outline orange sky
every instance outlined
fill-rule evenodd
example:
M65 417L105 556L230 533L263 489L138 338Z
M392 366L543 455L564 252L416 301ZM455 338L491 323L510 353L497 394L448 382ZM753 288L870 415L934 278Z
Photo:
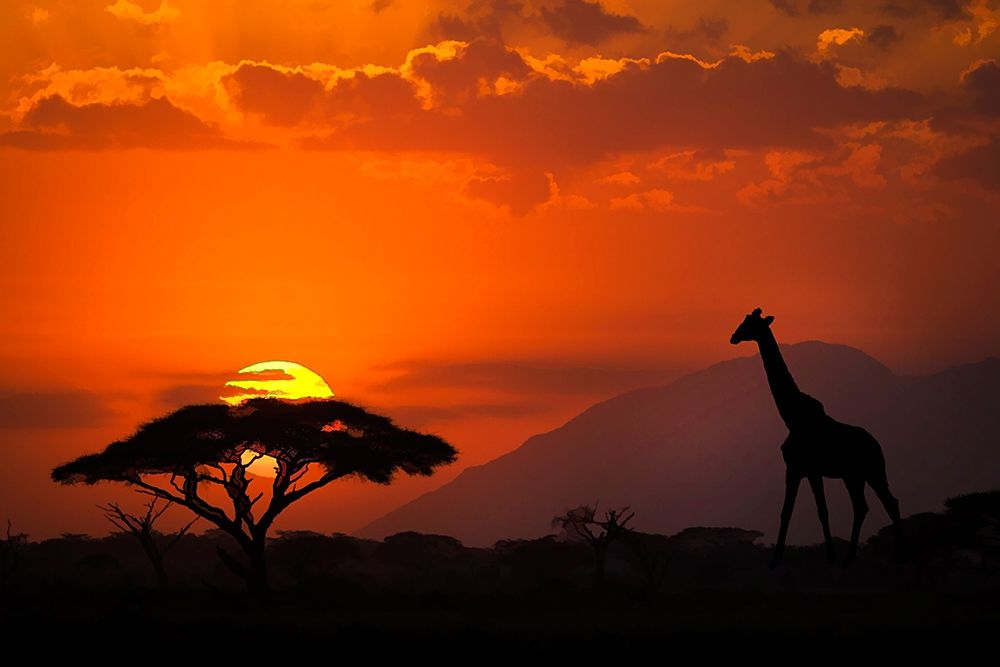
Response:
M390 489L343 483L291 512L282 526L349 531L470 466L489 460L601 399L730 357L729 333L745 312L758 305L777 316L776 331L782 340L819 339L858 346L901 372L925 372L1000 352L998 233L1000 130L1000 10L983 0L795 0L712 2L546 0L267 2L10 1L0 7L0 443L7 463L0 472L0 515L34 536L106 529L93 503L126 495L114 487L62 488L47 481L51 466L126 434L141 421L188 402L213 400L233 372L258 360L291 358L321 373L339 396L388 413L407 425L439 432L461 449L461 461L430 480L404 480Z

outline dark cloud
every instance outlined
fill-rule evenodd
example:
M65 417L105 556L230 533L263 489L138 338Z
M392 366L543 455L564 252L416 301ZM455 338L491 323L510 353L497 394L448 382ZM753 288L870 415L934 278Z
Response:
M105 425L118 414L109 406L107 398L101 395L81 390L39 392L0 391L0 429L15 429L19 428L36 429L92 427Z
M962 75L962 84L965 90L972 96L971 107L974 112L989 116L1000 116L1000 67L995 60L987 60L976 63Z
M581 0L559 0L548 6L543 5L540 9L541 20L550 32L571 44L584 44L594 46L616 35L637 33L643 31L643 26L635 16L618 14L607 11L599 1Z
M494 81L501 75L511 80L523 80L531 73L531 69L519 54L509 49L496 40L479 38L469 43L458 58L440 60L432 53L421 54L412 59L412 68L415 75L430 84L435 103L440 106L470 105L481 96L482 81Z
M369 76L363 72L355 72L353 76L339 79L330 91L325 90L323 84L298 72L282 72L267 65L243 64L232 74L223 79L236 106L244 111L261 114L265 121L275 125L288 126L310 119L318 123L328 122L338 116L359 114L384 116L420 110L412 83L394 74Z
M503 40L503 23L512 20L522 20L523 3L516 0L473 0L461 14L446 12L440 12L431 23L429 29L430 37L435 40L446 39L453 39L468 41L481 37Z
M391 392L402 390L456 388L485 390L523 395L547 394L568 395L616 394L627 389L664 383L674 376L670 372L629 367L625 368L573 366L558 366L519 361L500 362L442 363L414 361L401 362L387 366L383 370L396 373L394 377L375 384L373 390Z
M799 8L796 0L770 0L771 5L776 9L786 14L786 15L794 17L799 15Z
M291 73L281 72L266 65L242 64L231 74L223 78L222 82L226 86L235 105L243 111L261 114L267 122L278 125L294 125L313 112L323 92L323 84L300 73Z
M189 112L179 109L164 98L154 98L139 104L87 104L80 106L73 105L62 97L57 95L41 99L26 115L19 130L0 134L0 145L36 150L77 149L95 150L142 147L172 149L190 149L226 146L233 147L248 146L227 140L218 129L204 122Z
M395 0L373 0L369 6L372 11L377 14L392 6L394 1Z
M723 18L707 18L703 17L699 19L697 26L698 31L705 36L708 40L713 42L717 41L729 31L729 23L727 19Z
M545 202L551 197L549 178L543 173L532 170L517 170L499 174L474 175L463 185L463 193L472 198L488 201L498 206L508 206L514 215L524 215L536 206Z
M407 405L384 408L384 412L398 423L409 424L417 427L431 422L452 421L471 418L486 418L515 419L542 414L553 407L549 401L526 401L437 405Z
M817 15L827 14L839 12L843 7L845 0L769 0L773 7L791 17L797 17L804 14Z
M989 189L995 190L1000 189L1000 140L994 139L988 143L963 153L943 159L935 165L935 173L942 178L974 181Z
M218 402L223 391L224 384L175 384L157 393L157 403L166 409L171 410L187 405L213 403Z
M887 15L901 19L909 19L927 15L931 15L946 19L954 19L962 16L970 0L889 0L880 6L880 10Z
M887 50L902 38L902 34L897 31L894 25L878 25L867 33L866 40L878 48L883 50Z
M667 57L646 66L627 64L622 72L590 85L532 75L520 80L517 92L501 95L472 94L482 79L463 55L437 64L428 59L421 71L451 99L463 98L459 114L449 109L425 110L385 123L376 116L354 123L328 139L314 144L334 148L349 146L381 150L426 150L480 154L503 166L550 170L559 165L576 164L616 153L668 147L732 148L787 147L821 147L830 145L829 137L816 130L847 123L915 117L927 112L920 94L889 88L877 91L839 85L833 64L811 62L787 52L775 57L748 62L736 57L725 58L717 67L707 69L690 59ZM495 52L483 59L489 72L525 72L517 54L509 51L502 59Z

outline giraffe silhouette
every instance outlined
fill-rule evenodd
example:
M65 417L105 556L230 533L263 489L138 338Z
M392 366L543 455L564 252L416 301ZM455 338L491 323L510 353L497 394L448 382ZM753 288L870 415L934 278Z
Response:
M871 486L893 523L896 558L901 556L899 503L890 491L886 475L884 455L878 441L863 428L840 422L827 415L821 402L799 390L783 358L771 328L774 316L761 317L762 310L757 308L743 320L729 340L734 345L747 341L757 342L768 383L780 416L788 428L789 434L781 448L786 467L786 485L778 535L771 564L772 569L780 564L797 493L802 479L807 479L813 493L825 540L828 561L832 563L836 560L822 478L843 479L850 497L854 514L849 550L844 562L845 567L850 565L856 555L861 526L869 509L865 497L865 484Z

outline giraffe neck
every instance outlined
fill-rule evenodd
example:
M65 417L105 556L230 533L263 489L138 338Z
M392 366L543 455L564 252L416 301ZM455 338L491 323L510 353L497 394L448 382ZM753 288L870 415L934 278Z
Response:
M780 416L789 428L794 420L796 407L799 403L798 399L801 394L783 358L776 340L769 328L757 342L767 377L768 383Z

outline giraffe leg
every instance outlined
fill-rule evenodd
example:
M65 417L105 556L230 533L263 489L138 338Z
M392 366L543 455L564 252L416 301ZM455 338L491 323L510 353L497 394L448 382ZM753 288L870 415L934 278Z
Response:
M902 560L902 552L901 519L898 500L891 494L885 473L883 472L869 483L885 509L891 520L893 525L894 559L898 562Z
M820 476L809 476L808 480L814 496L819 517L822 527L826 547L828 563L834 563L836 558L835 552L835 548L829 524L829 515L824 492L823 478Z
M780 525L776 545L775 543L774 552L770 566L773 570L780 564L783 554L789 523L793 512L795 500L802 477L798 472L791 469L786 469L786 482L785 497L780 518Z
M850 566L856 555L861 528L869 508L866 501L864 492L865 482L863 479L852 479L844 480L852 503L854 513L854 517L851 535L849 550L844 562L844 567Z

